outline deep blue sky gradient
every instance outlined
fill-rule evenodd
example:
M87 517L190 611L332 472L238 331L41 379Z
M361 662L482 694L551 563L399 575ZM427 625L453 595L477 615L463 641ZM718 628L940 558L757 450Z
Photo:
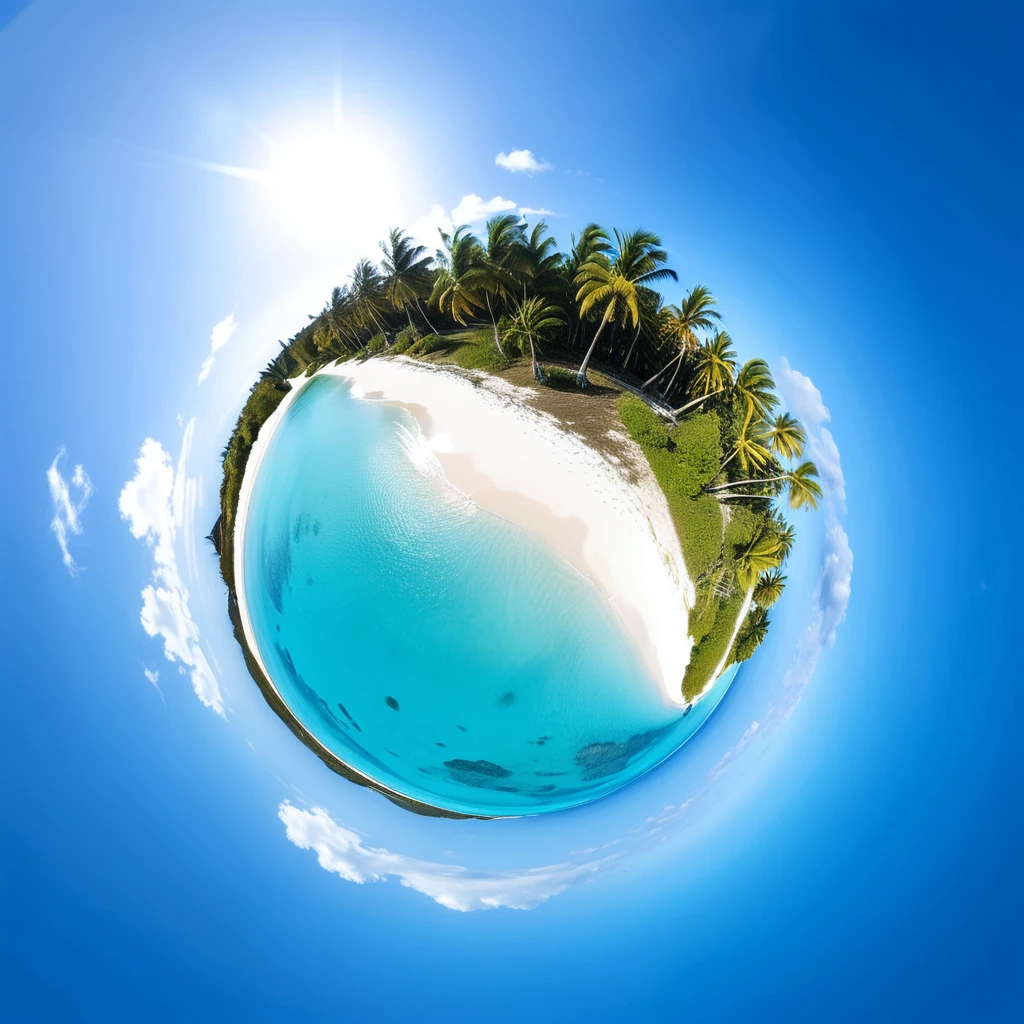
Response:
M5 1019L525 1020L1013 1020L1022 1013L1020 674L1011 646L1017 591L1014 387L1021 293L1021 6L1012 4L434 5L92 5L88 8L33 2L0 31L0 322L6 365L3 760L8 787L1 842ZM152 561L117 515L117 496L147 435L177 456L180 414L198 417L194 462L205 475L209 518L218 454L247 383L278 337L302 324L306 285L324 258L262 230L250 184L200 171L174 157L243 164L255 151L246 122L269 124L298 104L329 102L334 69L341 68L346 109L388 127L409 169L408 217L473 192L552 209L561 241L588 220L660 230L685 287L699 279L712 287L743 354L787 359L820 387L843 460L855 570L848 614L790 722L710 783L685 827L529 911L453 912L396 882L349 884L288 842L276 813L282 800L326 809L373 844L423 858L510 869L545 864L630 828L695 785L773 701L807 617L817 553L814 527L802 525L804 581L794 579L776 630L704 731L665 768L594 809L534 822L455 825L413 819L327 773L255 697L226 629L209 548L192 604L233 709L226 722L201 705L139 625L139 595ZM61 444L96 484L74 552L85 571L70 578L52 536L45 472ZM212 326L234 308L240 328L201 390L194 386ZM511 177L493 157L526 146L557 166L534 178ZM159 666L166 703L141 676Z

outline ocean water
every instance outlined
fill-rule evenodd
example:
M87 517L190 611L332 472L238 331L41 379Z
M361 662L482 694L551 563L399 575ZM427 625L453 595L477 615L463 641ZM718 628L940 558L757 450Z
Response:
M689 714L668 705L625 630L595 586L535 536L477 507L452 487L422 441L413 417L400 408L354 398L346 381L327 376L311 379L286 411L256 476L245 530L243 585L260 654L281 696L304 726L343 761L405 796L450 810L487 815L531 814L573 807L611 792L659 764L693 734L728 688L732 671Z

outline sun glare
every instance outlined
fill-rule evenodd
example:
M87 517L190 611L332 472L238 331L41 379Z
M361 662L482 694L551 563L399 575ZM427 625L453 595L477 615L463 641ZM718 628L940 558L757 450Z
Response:
M306 243L331 242L342 232L354 240L370 230L379 233L379 225L393 219L396 205L397 185L392 159L383 143L340 128L305 126L291 131L270 143L270 158L265 179L272 200L273 210L283 230L298 241Z

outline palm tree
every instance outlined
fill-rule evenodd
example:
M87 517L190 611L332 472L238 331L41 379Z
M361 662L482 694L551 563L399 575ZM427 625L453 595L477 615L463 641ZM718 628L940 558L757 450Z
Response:
M751 590L760 575L778 566L780 562L780 557L777 537L766 531L752 540L736 554L734 566L737 579L744 590Z
M624 235L615 230L616 244L607 253L598 252L584 262L574 278L581 320L596 306L604 306L604 313L577 374L577 384L581 389L588 386L587 369L601 333L613 318L629 321L635 328L640 322L639 290L642 286L668 278L677 279L675 271L663 266L668 257L658 236L641 228Z
M351 350L357 350L360 346L358 339L358 327L355 322L354 303L348 287L335 287L323 309L315 319L313 339L317 349L321 352L337 351L340 344Z
M673 412L677 417L689 409L726 390L733 382L737 365L730 335L724 331L716 331L713 337L700 346L697 356L697 368L693 383L695 391L699 392L698 396Z
M563 255L558 251L555 239L547 233L549 229L546 222L540 221L533 228L525 243L525 253L529 268L528 275L533 292L557 303L561 286L561 270L563 263Z
M770 621L765 608L758 607L751 611L746 622L737 637L733 652L733 656L736 661L743 661L748 659L756 648L766 637Z
M394 228L390 231L388 239L380 243L383 256L382 265L385 293L393 308L406 312L410 327L414 326L409 306L415 305L431 332L436 333L422 309L420 299L430 294L432 286L430 266L433 260L424 246L415 244L401 229Z
M572 234L570 250L563 259L559 269L560 305L569 318L571 325L569 347L574 350L576 346L576 337L581 321L579 306L576 296L577 288L574 283L576 276L583 265L590 260L599 258L610 250L609 236L605 230L594 222L584 227L578 238Z
M443 248L437 251L435 258L439 268L430 299L442 312L449 315L460 324L466 325L466 318L485 305L484 293L486 278L483 268L484 253L476 236L470 232L468 225L461 225L450 235L440 230Z
M504 357L499 335L495 305L505 301L530 277L531 269L530 258L518 217L512 214L504 214L493 218L486 223L487 241L482 267L483 289L489 314L492 322L495 344L500 354Z
M788 413L783 413L775 418L769 425L766 432L766 437L769 441L769 446L774 453L788 460L798 458L802 455L804 446L806 442L806 434L800 422Z
M744 472L763 470L772 465L774 461L770 451L764 444L765 436L756 424L745 421L740 427L731 452L720 465L719 474L738 456ZM727 484L715 490L735 485ZM760 479L759 482L769 482Z
M767 485L782 482L789 490L789 503L792 508L808 507L815 509L824 492L816 479L818 472L815 463L808 461L784 473L765 478L753 478L728 483L707 489L708 493L714 493L738 487L752 485ZM764 498L769 496L764 494L744 493L731 493L723 497L730 498Z
M517 303L511 325L506 335L506 339L515 341L522 349L524 341L529 344L534 378L543 382L543 377L536 354L540 341L548 331L562 324L562 320L555 306L545 302L542 296L536 295Z
M781 514L777 512L773 516L773 520L775 524L777 538L779 543L780 561L785 562L788 558L796 537L796 532L794 527L782 518Z
M774 392L774 382L767 364L763 359L752 359L743 365L736 377L734 391L747 407L745 421L748 425L752 419L757 421L766 420L779 401Z
M753 598L760 608L767 609L773 606L782 595L787 577L783 576L776 567L761 575L754 587Z
M678 349L677 354L651 378L643 384L644 389L675 364L675 371L663 394L667 395L672 389L685 358L696 353L701 344L696 331L710 331L716 321L721 319L720 314L712 308L716 305L716 300L705 286L697 284L687 295L679 306L669 306L668 330Z
M361 327L383 334L385 329L380 318L387 304L384 289L383 281L378 270L370 260L362 259L356 264L349 287L353 313Z
M726 331L716 331L712 338L701 345L697 357L697 368L694 380L694 390L704 397L719 393L733 384L737 365L731 337Z

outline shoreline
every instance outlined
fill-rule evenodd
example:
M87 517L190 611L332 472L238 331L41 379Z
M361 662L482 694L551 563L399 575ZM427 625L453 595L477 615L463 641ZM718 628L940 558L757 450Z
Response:
M550 415L526 404L535 392L491 375L453 370L398 357L330 366L320 371L349 380L356 398L401 406L416 419L425 457L436 459L451 484L478 506L535 535L592 582L610 604L664 700L672 707L686 707L681 682L692 651L687 622L695 598L667 501L642 451L624 435L615 438L616 455L601 453Z
M361 771L342 759L322 742L298 720L279 691L261 656L249 615L244 589L244 534L253 486L263 459L277 429L291 404L312 377L298 377L290 380L291 388L261 428L251 448L241 483L233 531L235 540L232 552L234 584L229 590L229 612L232 595L238 617L244 656L253 663L248 667L257 669L263 680L255 679L271 707L285 723L287 727L331 769L349 780L378 792L405 809L427 816L461 819L493 820L496 816L462 813L411 798Z

